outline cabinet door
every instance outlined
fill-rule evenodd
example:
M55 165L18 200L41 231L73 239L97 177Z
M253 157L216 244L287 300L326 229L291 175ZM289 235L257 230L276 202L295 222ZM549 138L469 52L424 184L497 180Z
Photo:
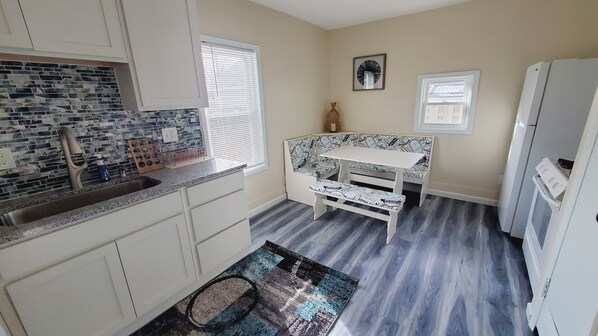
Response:
M126 59L126 54L122 32L118 15L116 0L56 0L50 1L28 0L20 0L23 13L30 34L34 49L38 51L54 52L118 58L118 59Z
M202 275L206 275L217 268L237 254L243 251L248 251L251 245L251 237L249 223L248 219L243 221L229 228L209 239L201 243L196 246L197 253Z
M133 301L138 316L142 315L191 283L196 279L186 223L183 214L172 218L128 236L117 241L117 244Z
M142 110L207 106L207 102L203 66L201 55L201 43L198 28L198 14L196 9L195 0L122 0L123 9L131 52L130 70L133 74L133 80L137 90L137 108ZM123 102L127 102L124 96Z
M115 244L111 243L34 274L7 286L7 290L24 327L29 336L100 335L111 335L135 319L135 314Z
M19 4L18 0L0 0L0 46L7 47L12 47L32 49L32 45Z

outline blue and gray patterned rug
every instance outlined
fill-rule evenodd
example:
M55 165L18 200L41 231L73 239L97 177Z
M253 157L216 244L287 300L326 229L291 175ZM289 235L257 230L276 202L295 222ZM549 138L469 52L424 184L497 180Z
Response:
M259 335L309 335L320 336L327 335L342 312L356 288L359 280L341 272L332 269L268 241L264 245L238 262L220 275L213 281L180 302L136 332L136 336L173 335L179 336L196 335L254 336Z

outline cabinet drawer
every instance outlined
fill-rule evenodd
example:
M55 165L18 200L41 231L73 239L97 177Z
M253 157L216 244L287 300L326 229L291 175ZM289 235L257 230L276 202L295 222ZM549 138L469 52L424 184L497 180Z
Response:
M249 224L249 220L244 220L213 237L197 245L197 249L201 273L205 275L241 251L250 247L251 243Z
M196 241L200 242L225 229L246 218L247 214L246 196L243 189L232 194L200 206L196 207L191 210L191 214L195 235Z
M236 172L238 173L215 179L211 181L203 183L199 185L190 187L187 189L189 204L192 207L206 203L217 198L227 195L244 188L244 177L243 172Z

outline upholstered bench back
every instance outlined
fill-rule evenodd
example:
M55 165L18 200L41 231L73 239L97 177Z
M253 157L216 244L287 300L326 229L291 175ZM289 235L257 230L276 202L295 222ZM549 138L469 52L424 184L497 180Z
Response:
M341 133L339 134L330 134L316 135L316 149L318 156L323 153L344 146L355 146L355 143L358 137L358 133ZM333 160L328 158L320 157L319 160Z
M406 152L410 152L424 154L424 158L416 165L422 165L426 168L428 168L433 144L433 136L412 136L396 135L360 133L355 143L355 146L391 150L398 150Z
M334 134L317 134L289 140L288 144L293 171L319 177L331 172L338 168L338 161L318 156L332 149L344 146L354 146L403 151L424 154L424 158L411 169L404 173L409 176L421 178L429 168L433 140L433 136L410 136L364 133L338 133ZM378 166L369 164L351 163L352 168L386 173L395 171L390 167Z
M293 171L297 171L298 168L304 166L313 162L317 160L317 155L315 151L315 143L316 137L311 136L304 137L288 140L288 144L289 150Z

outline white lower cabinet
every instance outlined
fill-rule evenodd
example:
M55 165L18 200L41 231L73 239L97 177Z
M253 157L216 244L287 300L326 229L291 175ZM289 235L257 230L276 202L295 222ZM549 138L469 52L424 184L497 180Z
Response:
M86 335L94 336L111 335L131 322L136 318L115 243L110 243L17 281L7 286L7 290L28 336L45 336Z
M243 172L234 174L194 186L110 213L0 250L0 312L13 336L62 336L79 335L92 336L129 334L151 320L241 258L249 251L251 242L243 182Z
M190 244L184 215L179 215L118 240L116 242L127 279L131 295L137 315L141 316L191 283L196 280Z

